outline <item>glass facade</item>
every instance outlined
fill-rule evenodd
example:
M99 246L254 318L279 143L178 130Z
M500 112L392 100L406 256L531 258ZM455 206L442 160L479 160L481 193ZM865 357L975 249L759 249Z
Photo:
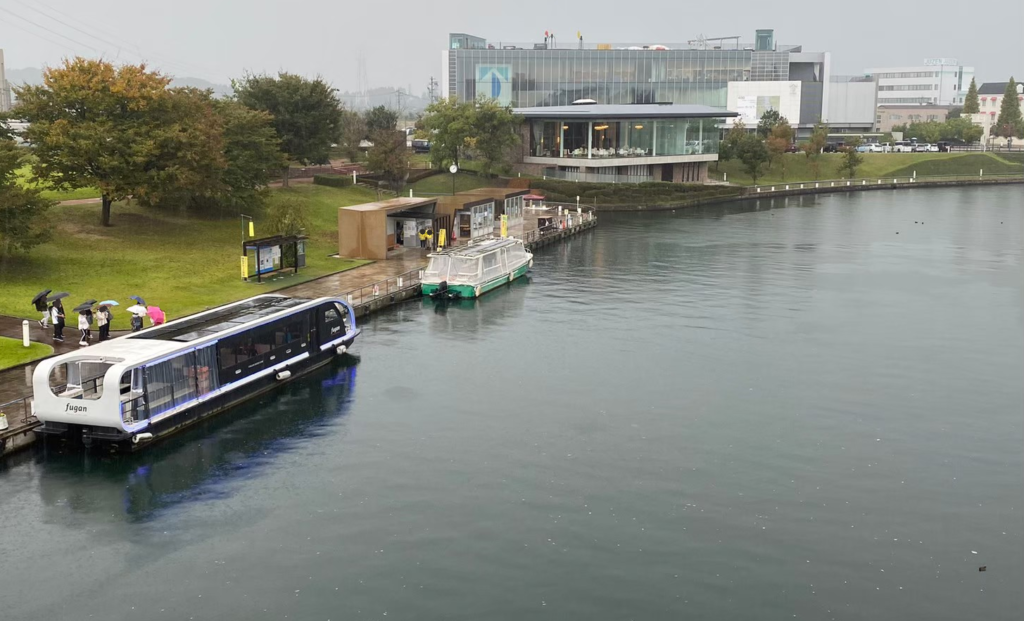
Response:
M718 154L721 118L670 118L594 121L534 119L530 121L530 156L537 157L583 158L646 157L682 155Z
M753 52L749 50L700 50L558 49L538 50L516 49L481 49L468 47L469 41L460 41L460 47L448 51L448 89L462 102L485 96L514 107L567 105L578 99L589 98L604 104L621 104L665 102L725 107L728 81L788 80L788 52ZM757 55L756 78L752 76L752 58Z

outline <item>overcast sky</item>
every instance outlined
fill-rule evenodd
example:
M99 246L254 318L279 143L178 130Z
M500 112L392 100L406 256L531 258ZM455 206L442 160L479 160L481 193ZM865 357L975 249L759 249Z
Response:
M775 28L777 43L802 44L807 51L831 51L833 74L860 74L866 67L916 65L927 57L951 57L976 68L979 82L1024 78L1024 49L1015 33L1024 22L1024 1L994 0L985 4L983 12L963 9L963 3L925 3L897 0L830 3L817 0L793 0L783 3L743 0L729 2L682 3L677 0L650 0L643 2L524 0L503 4L474 0L374 2L307 0L288 2L280 0L166 0L0 0L0 43L9 70L55 64L68 55L99 56L126 62L150 61L151 65L177 77L194 76L222 84L248 70L256 72L286 70L306 75L321 74L342 91L358 87L358 56L363 55L369 87L410 86L415 94L423 92L430 77L441 78L441 56L449 32L469 32L493 41L540 42L546 29L558 33L560 46L570 45L578 29L588 42L680 43L698 36L737 36L752 42L755 28Z

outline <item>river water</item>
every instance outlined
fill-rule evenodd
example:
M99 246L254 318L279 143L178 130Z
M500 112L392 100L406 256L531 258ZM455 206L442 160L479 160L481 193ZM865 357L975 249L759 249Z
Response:
M1019 619L1024 605L1024 292L1021 258L1024 197L1020 186L862 193L753 202L676 213L604 215L596 230L537 254L532 277L474 303L442 308L417 300L369 319L352 358L131 458L37 451L9 459L0 472L0 616L10 620L161 619Z

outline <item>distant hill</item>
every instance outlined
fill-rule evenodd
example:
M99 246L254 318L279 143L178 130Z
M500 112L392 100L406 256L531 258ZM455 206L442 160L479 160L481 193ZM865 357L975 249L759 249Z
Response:
M221 97L232 95L231 86L213 83L203 79L192 77L173 77L172 86L191 87L203 89L211 89L216 96ZM15 86L26 84L35 85L42 84L43 78L42 69L31 67L22 69L7 69L5 73L8 81Z

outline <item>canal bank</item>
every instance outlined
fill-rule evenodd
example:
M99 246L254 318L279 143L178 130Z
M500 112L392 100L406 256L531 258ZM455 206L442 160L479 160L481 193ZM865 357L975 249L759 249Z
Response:
M272 293L293 297L310 299L340 295L349 302L359 319L395 305L420 296L420 275L427 262L418 254L408 254L398 258L384 260L275 291ZM31 413L31 380L36 361L0 371L0 413L6 414L7 428L0 430L0 457L28 447L38 439L34 431L40 424ZM597 216L590 212L576 213L563 206L550 206L551 215L532 213L526 219L524 238L526 247L531 250L559 242L593 228L597 223ZM56 355L77 350L69 345L54 349Z

